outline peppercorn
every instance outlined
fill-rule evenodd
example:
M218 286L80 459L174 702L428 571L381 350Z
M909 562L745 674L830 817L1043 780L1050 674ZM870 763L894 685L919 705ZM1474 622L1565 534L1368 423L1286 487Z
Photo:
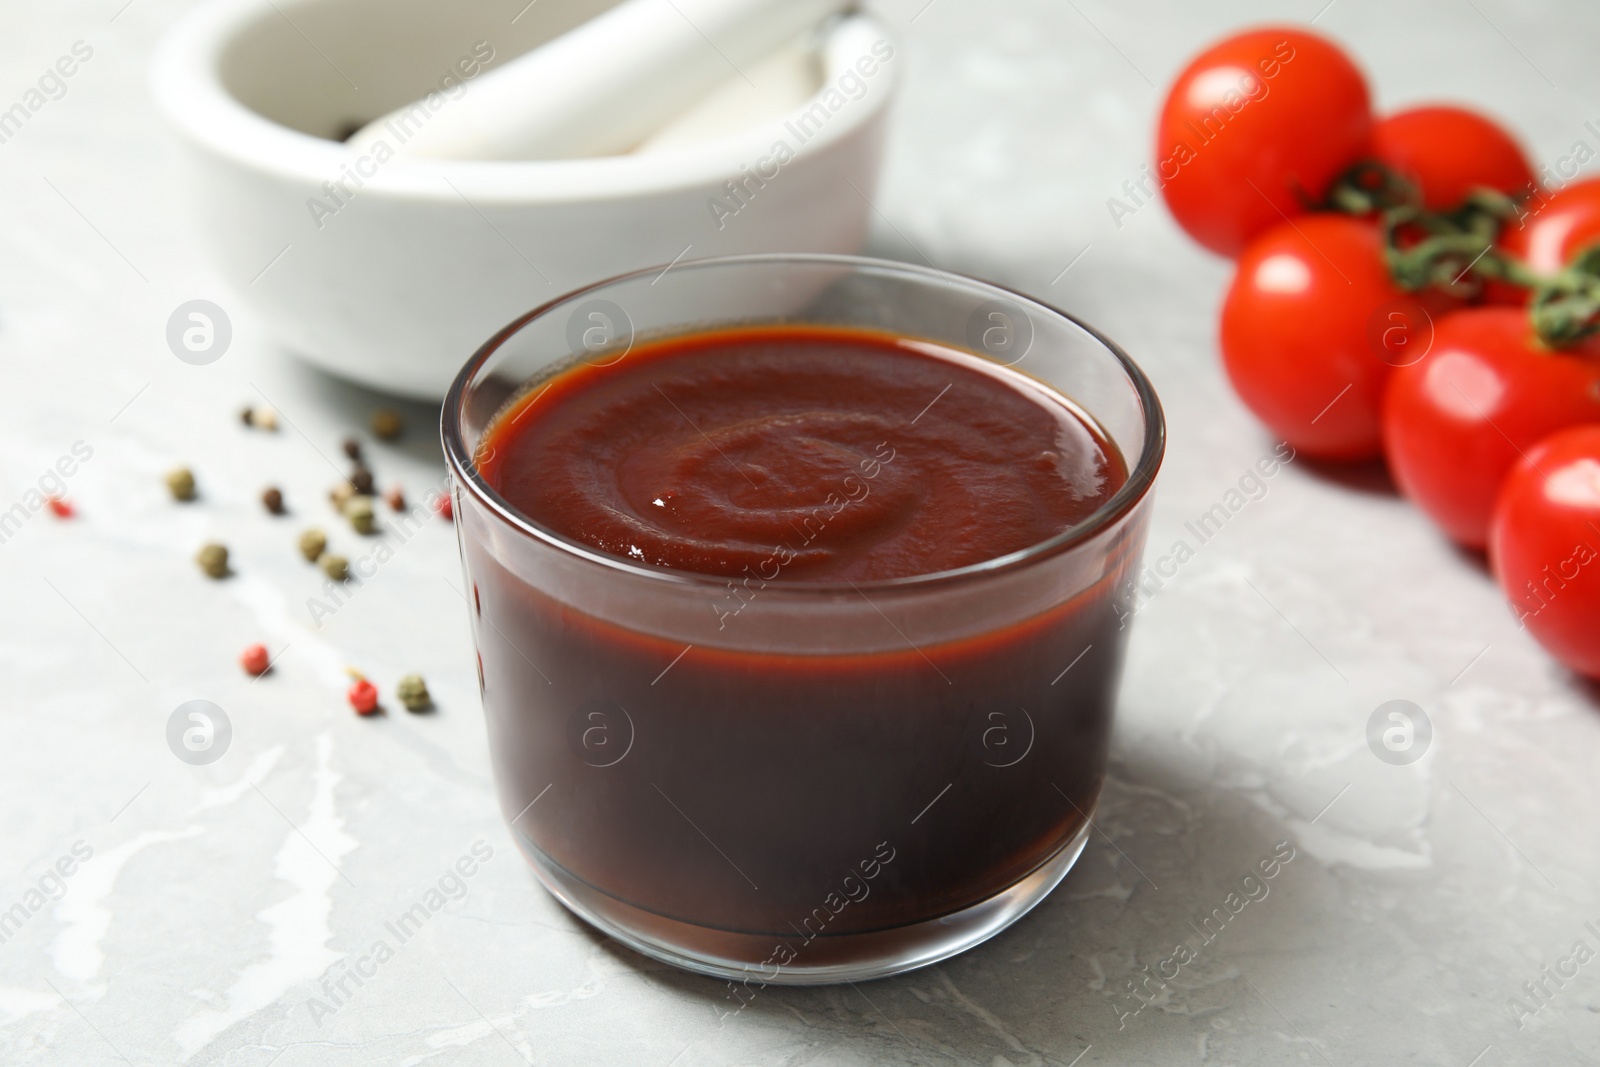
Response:
M408 674L399 680L396 691L397 698L408 711L416 713L428 710L433 704L423 677L417 674Z
M370 429L374 435L383 440L393 440L399 438L403 430L403 422L400 415L392 409L380 408L371 413L369 423Z
M342 512L345 505L357 494L354 486L347 480L335 485L329 492L329 498L335 509Z
M256 408L253 414L252 420L255 427L271 432L276 431L278 424L278 416L274 409L269 406L263 405Z
M378 689L369 681L361 677L352 684L347 692L347 699L356 712L364 716L374 713L378 708Z
M253 676L259 676L265 673L270 665L270 659L265 645L255 644L246 648L240 656L240 665L249 674Z
M316 562L323 554L326 548L327 542L325 534L318 528L309 528L303 532L299 539L298 544L299 551L308 562Z
M370 469L359 465L353 469L349 479L350 483L357 494L369 496L374 495L374 478Z
M335 581L345 581L349 575L349 568L348 561L345 557L329 553L321 556L319 563L326 576Z
M344 507L344 515L356 532L367 536L377 531L376 516L371 496L358 495L351 498Z
M406 507L406 499L402 488L396 485L387 490L382 497L384 501L394 512L403 512Z
M252 427L254 423L254 407L247 405L240 410L240 421L247 427Z
M48 507L57 518L71 518L75 513L72 505L62 497L53 495L47 498Z
M202 545L195 558L203 572L211 578L219 579L229 575L229 552L225 545L213 542Z
M345 439L342 443L342 449L345 455L353 461L360 463L362 456L362 451L360 443L356 438L351 437Z
M165 483L174 499L180 501L192 501L196 494L196 481L192 472L186 467L179 467L171 470L165 476Z
M264 507L271 515L282 515L286 511L281 490L276 487L269 487L263 491L261 499Z
M453 521L453 506L451 497L447 494L443 494L435 501L434 510L439 516L447 521Z

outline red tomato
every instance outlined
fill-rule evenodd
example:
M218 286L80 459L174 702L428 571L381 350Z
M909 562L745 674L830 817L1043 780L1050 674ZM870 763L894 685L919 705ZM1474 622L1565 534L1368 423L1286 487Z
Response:
M1459 207L1474 187L1487 187L1513 196L1527 193L1534 184L1534 173L1519 145L1501 126L1477 112L1453 106L1424 106L1398 112L1376 123L1372 133L1372 157L1419 185L1426 208L1437 212Z
M1566 429L1542 440L1510 471L1497 501L1489 542L1492 566L1520 621L1550 653L1572 670L1600 679L1600 424Z
M1521 260L1539 274L1550 275L1560 272L1581 251L1600 240L1600 177L1571 184L1552 194L1537 193L1523 204L1523 216L1506 224L1499 244L1507 253ZM1527 295L1523 289L1501 294L1507 302L1523 302Z
M1548 434L1572 425L1600 421L1600 338L1561 353L1547 350L1533 337L1526 312L1517 308L1493 307L1464 310L1444 317L1437 325L1432 348L1422 360L1395 372L1383 409L1385 447L1391 469L1402 490L1452 538L1472 548L1486 545L1495 498L1507 473L1522 453Z
M1305 214L1308 203L1321 201L1333 179L1364 154L1372 124L1368 89L1361 73L1343 51L1322 37L1297 29L1267 27L1230 37L1197 56L1177 79L1165 100L1157 133L1156 171L1171 213L1194 240L1223 255L1237 256L1251 239L1287 217Z
M1394 314L1406 328L1426 327L1428 315L1455 305L1432 294L1413 299L1394 284L1383 261L1381 236L1373 223L1337 214L1314 214L1277 226L1254 241L1241 257L1221 312L1221 345L1225 368L1242 402L1276 434L1300 451L1314 457L1343 460L1370 458L1381 454L1380 411L1383 391L1394 365L1405 361L1403 338L1383 337Z

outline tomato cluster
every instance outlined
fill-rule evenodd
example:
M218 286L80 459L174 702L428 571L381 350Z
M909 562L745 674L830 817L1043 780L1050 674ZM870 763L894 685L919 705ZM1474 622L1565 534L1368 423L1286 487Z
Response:
M1157 135L1156 168L1170 213L1199 244L1238 261L1220 313L1223 366L1241 400L1270 430L1305 455L1329 461L1386 460L1400 489L1455 542L1487 553L1520 621L1564 664L1587 675L1600 676L1600 178L1545 189L1513 136L1490 118L1458 106L1423 106L1375 117L1361 69L1335 44L1303 29L1265 28L1238 34L1205 50L1182 71L1164 102Z

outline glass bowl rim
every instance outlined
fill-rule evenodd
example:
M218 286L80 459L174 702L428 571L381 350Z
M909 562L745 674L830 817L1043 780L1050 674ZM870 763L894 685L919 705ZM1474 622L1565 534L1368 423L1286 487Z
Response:
M640 579L722 591L732 579L728 577L646 565L613 556L543 526L520 513L481 477L463 440L461 413L463 398L482 367L507 341L533 320L562 305L617 284L674 270L692 270L743 265L791 266L822 265L872 269L957 284L1019 302L1066 321L1087 334L1114 357L1135 390L1145 421L1141 457L1125 483L1089 517L1048 539L991 559L937 572L861 582L767 582L768 591L779 595L823 598L876 591L895 592L941 587L1015 570L1079 545L1122 518L1147 496L1164 457L1166 438L1164 415L1151 381L1129 355L1097 329L1059 308L1005 286L937 268L864 256L803 253L758 253L691 259L624 272L567 292L533 308L498 331L474 352L453 380L443 403L440 432L447 463L458 484L473 493L497 518L511 528L558 551ZM1067 395L1051 383L1043 382L1052 392Z

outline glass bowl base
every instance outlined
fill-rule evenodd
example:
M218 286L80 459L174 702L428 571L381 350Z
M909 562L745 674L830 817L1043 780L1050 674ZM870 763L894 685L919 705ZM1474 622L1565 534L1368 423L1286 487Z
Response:
M734 992L733 1004L765 985L819 985L875 979L906 972L950 958L990 938L1018 920L1051 892L1077 861L1092 826L1087 820L1080 831L1031 873L996 895L956 912L909 925L860 933L784 938L780 935L738 933L685 923L634 907L581 881L548 858L519 831L512 832L544 887L578 917L639 953L690 971L741 983L748 992ZM791 946L792 959L783 963L773 962L779 941Z

